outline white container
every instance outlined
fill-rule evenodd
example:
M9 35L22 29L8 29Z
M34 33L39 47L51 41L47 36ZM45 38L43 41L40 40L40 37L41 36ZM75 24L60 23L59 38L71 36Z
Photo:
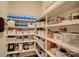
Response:
M79 34L72 34L73 36L72 40L73 42L73 46L79 47Z
M8 23L8 26L14 27L15 25L15 21L11 20L10 20L6 23Z
M68 44L73 44L72 41L73 36L72 33L62 33L63 37L63 42L64 42Z
M22 50L23 43L22 45L20 42L19 46L19 50Z
M62 34L57 33L53 33L54 38L55 40L59 40L63 41L63 37Z

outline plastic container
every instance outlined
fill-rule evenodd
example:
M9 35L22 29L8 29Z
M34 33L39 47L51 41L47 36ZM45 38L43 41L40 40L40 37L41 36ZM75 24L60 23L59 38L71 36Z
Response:
M62 33L63 37L63 42L71 45L74 43L72 41L73 37L72 33Z
M62 34L57 33L53 33L53 36L55 40L59 40L63 41L63 37Z
M15 22L16 21L10 20L7 22L9 27L10 25L11 27L15 26Z

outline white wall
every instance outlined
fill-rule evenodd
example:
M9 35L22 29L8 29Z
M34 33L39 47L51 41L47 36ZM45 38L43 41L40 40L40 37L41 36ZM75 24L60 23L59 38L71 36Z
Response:
M8 2L4 1L0 1L0 17L6 17L6 16L8 12L8 5L9 7Z
M42 4L42 15L46 13L47 11L45 10L49 9L49 8L53 3L55 1L42 1L41 6Z
M17 1L15 2L14 0L13 2L9 2L10 6L9 7L9 13L14 13L20 15L25 15L36 16L40 16L41 14L41 4L40 3L42 2L38 1L39 2L35 1Z
M6 56L6 40L4 34L4 32L0 32L0 57ZM4 17L6 20L6 16L8 12L8 2L4 1L5 2L1 1L0 2L0 17Z

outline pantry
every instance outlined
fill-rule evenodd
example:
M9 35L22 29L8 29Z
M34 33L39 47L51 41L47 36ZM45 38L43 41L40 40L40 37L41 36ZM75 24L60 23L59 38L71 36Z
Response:
M50 3L46 4L43 11L45 13L42 13L40 17L30 16L25 16L10 14L7 15L7 19L5 23L3 35L4 35L4 39L6 40L6 45L5 43L6 49L6 57L79 57L79 2L77 1L51 1ZM40 3L45 3L43 2L42 2Z

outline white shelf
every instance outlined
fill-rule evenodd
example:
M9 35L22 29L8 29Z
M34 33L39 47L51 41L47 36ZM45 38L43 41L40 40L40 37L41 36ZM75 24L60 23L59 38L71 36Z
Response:
M46 26L49 27L61 26L73 25L79 24L79 20L72 20L74 21L69 21L56 24Z
M42 38L46 39L48 38L39 34L36 34L36 36L38 36Z
M35 28L46 28L46 26L38 26Z
M42 48L40 44L36 42L40 47L45 51L44 47L43 46Z
M61 41L49 38L47 40L56 44L66 48L74 52L79 53L79 48L77 47L72 46L68 44L61 42Z
M11 54L18 53L22 53L26 52L35 51L37 49L28 49L30 50L26 50L18 51L8 52L5 54Z
M31 28L36 28L34 27L25 27L13 26L5 26L5 28L26 28L24 29Z
M35 22L37 20L26 20L18 19L8 18L6 19L10 19L15 21L19 21L30 22Z
M30 40L26 41L22 41L12 42L7 42L8 44L13 43L20 43L31 42L35 42L35 40Z
M15 27L18 28L36 28L34 27Z
M34 34L6 34L6 36L19 36L30 35L36 35Z
M55 57L55 55L53 55L50 51L46 50L46 53L51 57Z
M41 56L37 50L36 51L37 54L40 58Z

